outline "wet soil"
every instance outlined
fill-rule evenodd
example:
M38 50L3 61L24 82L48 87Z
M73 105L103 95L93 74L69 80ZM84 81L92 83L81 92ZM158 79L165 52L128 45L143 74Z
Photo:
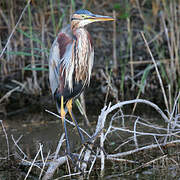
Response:
M4 132L2 128L0 128L0 143L1 141L0 156L1 160L0 161L1 165L0 170L0 177L7 179L23 179L27 173L29 166L22 166L21 159L26 155L28 159L33 159L35 156L39 148L39 144L43 144L43 151L45 158L49 151L52 153L55 152L58 141L62 132L62 128L61 123L59 119L49 114L44 112L34 113L27 113L23 112L21 115L9 116L3 119L3 124L7 133L9 142L10 151L10 155L11 155L9 160L6 159L8 151L7 144L7 140L5 136ZM105 175L104 179L119 179L120 177L123 179L171 179L176 177L180 177L180 172L178 166L180 157L179 156L179 145L173 145L170 147L162 147L164 152L168 155L169 159L172 158L173 160L172 162L169 161L165 162L159 161L153 164L153 163L145 167L140 168L134 172L130 170L132 170L144 163L156 158L162 156L162 154L158 148L146 151L143 151L131 156L125 158L132 159L141 164L135 165L124 162L119 162L119 163L107 161L106 164ZM73 152L79 151L80 141L77 133L75 129L68 125L68 129L71 145ZM100 163L101 162L97 161L91 176L91 179L97 179L99 175L100 171ZM110 153L119 142L120 139L117 137L109 137L111 140L111 145L108 153ZM147 113L143 116L153 121L157 121L159 117L154 117L153 113ZM39 171L35 170L30 174L29 179L38 179ZM88 128L83 126L83 118L75 111L80 126L87 130ZM63 166L56 175L58 177L66 174L66 166ZM95 124L97 119L97 115L93 114L89 118L93 127ZM21 153L15 145L14 141L17 141L19 138L18 146L23 150L24 154ZM65 143L60 153L65 153ZM120 172L130 172L122 176ZM144 142L142 139L142 144L146 143L148 139L144 139ZM173 161L176 160L176 165ZM121 149L121 151L125 150L127 149ZM127 125L131 127L131 124Z

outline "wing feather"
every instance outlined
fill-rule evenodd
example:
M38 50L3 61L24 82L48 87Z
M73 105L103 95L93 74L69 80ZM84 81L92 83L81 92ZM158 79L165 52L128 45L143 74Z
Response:
M65 32L68 27L66 27L64 31L64 29L60 32L58 36L54 41L50 51L49 62L49 78L51 90L53 95L54 95L57 89L59 88L59 90L63 91L64 83L64 67L65 67L68 65L66 64L70 62L71 56L72 49L71 51L72 45L72 36L70 32L65 33Z

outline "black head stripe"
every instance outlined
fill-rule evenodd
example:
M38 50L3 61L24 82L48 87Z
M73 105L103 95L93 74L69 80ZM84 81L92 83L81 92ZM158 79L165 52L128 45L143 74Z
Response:
M76 20L83 20L79 18L72 17L71 20L71 21Z

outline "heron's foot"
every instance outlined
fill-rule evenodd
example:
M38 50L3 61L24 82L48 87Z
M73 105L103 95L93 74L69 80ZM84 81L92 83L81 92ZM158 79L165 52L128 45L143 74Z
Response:
M82 161L79 159L79 156L74 154L70 152L68 152L67 155L68 159L70 159L74 168L76 168L76 170L81 171L79 172L83 173L82 169L79 167L78 162Z
M101 128L101 130L93 135L93 136L86 140L82 141L83 146L87 149L91 151L91 154L92 152L95 156L96 154L92 148L91 144L92 145L96 147L103 151L103 152L105 155L106 157L107 155L107 154L104 149L104 148L99 145L98 147L97 143L95 146L95 142L97 138L100 134L102 130Z
M102 152L103 150L104 155L107 156L107 154L104 149L104 148L99 145L96 144L96 145L92 142L89 140L87 141L82 145L87 149L90 150L93 155L96 155L95 151L94 151L90 145L92 145L97 148L99 148Z
M76 164L78 160L78 156L70 152L68 153L67 154L68 157L72 162L74 166Z
M85 148L86 151L87 149L91 151L92 154L96 155L96 154L92 148L91 144L92 145L94 144L88 140L88 141L83 142L82 144Z

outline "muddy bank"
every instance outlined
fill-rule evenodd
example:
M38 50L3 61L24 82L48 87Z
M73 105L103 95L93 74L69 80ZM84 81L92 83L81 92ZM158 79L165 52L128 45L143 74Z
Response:
M0 165L1 177L5 177L11 179L22 179L26 176L30 166L21 160L32 161L36 155L39 149L39 145L43 144L43 154L45 158L50 150L51 151L49 158L53 157L57 145L63 128L59 119L46 113L32 113L34 114L25 113L22 115L8 118L4 118L3 123L9 139L10 155L8 160L7 155L8 154L6 140L4 133L0 128L0 138L2 145L0 149L1 167ZM147 179L151 178L162 179L171 179L180 175L179 168L179 144L172 143L172 144L161 146L161 148L158 147L147 150L145 149L134 154L128 155L124 160L115 162L107 160L106 163L104 178L107 179L118 179L119 177L123 178L134 179L134 176ZM119 133L114 135L110 135L105 143L106 153L118 153L125 152L133 148L135 144L131 143L122 147L118 147L118 144L128 140L128 134L124 133ZM70 143L73 152L79 152L81 145L76 129L71 126L68 126L68 132L71 140ZM100 161L98 158L91 174L90 178L98 178L100 171ZM159 124L162 128L165 125L159 122L159 117L153 116L147 116L147 114L143 117L151 123ZM144 136L138 140L138 146L144 146L153 141L153 138ZM27 179L35 179L39 178L40 170L34 166ZM54 177L60 177L67 174L67 168L65 164L59 168ZM92 114L90 118L92 122L92 128L95 128L97 117L94 118ZM81 115L77 117L80 127L86 129L88 128L83 126ZM133 119L127 119L126 129L132 126ZM65 154L65 142L59 155L62 156ZM37 160L38 165L41 167L41 156ZM117 118L114 127L120 124L119 120ZM18 149L13 140L18 141ZM78 179L78 175L73 178ZM161 138L157 141L162 142ZM20 147L23 152L23 154L19 149ZM98 145L99 141L94 144ZM69 165L73 168L72 164Z

